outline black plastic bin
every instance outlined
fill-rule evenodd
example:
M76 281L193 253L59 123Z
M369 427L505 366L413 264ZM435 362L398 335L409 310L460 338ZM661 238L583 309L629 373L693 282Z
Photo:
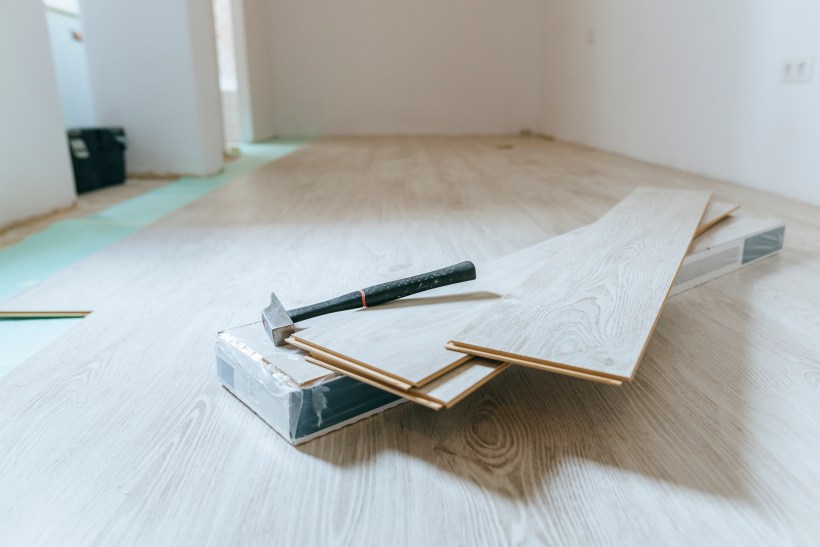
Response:
M124 183L125 179L125 152L127 143L124 129L116 127L106 128L85 128L68 130L68 138L77 193L81 193L112 185Z

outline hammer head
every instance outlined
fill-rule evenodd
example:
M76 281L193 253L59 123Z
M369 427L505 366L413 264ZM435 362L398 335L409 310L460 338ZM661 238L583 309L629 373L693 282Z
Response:
M262 310L262 319L265 330L277 347L285 344L285 339L295 332L295 327L287 311L282 305L274 293L271 293L271 304Z

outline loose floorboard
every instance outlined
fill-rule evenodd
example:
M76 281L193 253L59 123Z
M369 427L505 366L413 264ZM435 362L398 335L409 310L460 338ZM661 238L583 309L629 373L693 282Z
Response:
M344 360L361 375L374 373L391 377L393 387L401 384L419 387L462 364L467 359L445 348L450 339L508 292L526 279L544 261L551 262L562 248L574 245L587 228L582 227L491 262L477 265L478 276L476 280L429 291L420 296L407 298L380 306L360 310L323 325L298 332L292 338L313 348L323 349ZM736 209L738 205L717 201L707 209L697 233L702 233ZM621 381L611 381L616 385Z
M322 349L323 348L313 346L298 339L292 338L288 338L288 343L298 348L311 353L315 357L319 357L326 360L333 361L337 366L343 363L346 370L358 371L362 370L366 371L365 375L373 378L374 380L399 390L411 390L414 385L396 379L377 370L369 370L336 354L331 353Z
M332 359L326 359L321 361L317 358L309 355L304 358L307 362L350 377L367 384L381 389L393 394L404 398L433 410L439 410L445 407L444 405L427 397L423 394L411 388L407 390L401 390L389 384L381 383L374 380L368 376L360 376L339 365L338 362Z
M741 205L728 203L713 199L711 199L695 234L698 237L724 219L739 209Z
M324 367L414 401L437 410L444 407L451 407L467 395L480 387L505 369L506 364L484 359L468 358L464 364L455 368L423 386L418 388L403 384L390 377L368 369L364 369L356 364L298 340L290 340L290 343L301 349L310 353L310 359L306 358L308 362ZM430 401L436 405L425 404Z
M0 319L40 319L63 318L81 318L90 314L90 311L0 311Z
M550 260L544 262L519 285L515 287L453 337L450 346L462 352L505 361L514 360L552 371L558 368L625 381L633 378L678 272L708 205L710 196L707 192L678 191L645 187L636 189L605 215L585 229L582 235L558 250Z
M702 219L695 232L695 242L701 236L708 232L715 233L711 231L714 226L728 218L734 213L740 209L740 204L729 203L713 199L710 200Z
M305 386L327 375L326 369L305 361L292 351L291 346L273 347L268 344L266 335L257 321L241 328L243 340L253 340L252 348L268 348L259 357L286 374L295 383ZM707 227L713 225L737 209L737 205L713 201L710 204L704 219L699 228L699 234ZM346 315L357 312L352 310L327 316L314 318L300 323L297 327L301 330L320 327L324 324L331 324L343 321ZM471 391L462 383L460 388L461 392L458 399L449 398L448 408ZM366 375L369 371L350 361L342 359L346 366ZM724 224L719 230L710 230L709 233L719 233L725 230ZM698 237L695 242L698 246L706 237ZM452 390L454 385L448 382L443 383ZM246 347L247 351L256 352L250 347ZM530 251L524 249L518 253L525 253ZM230 334L225 334L228 338L232 338ZM461 376L462 382L467 376ZM230 332L237 332L234 328Z
M311 358L306 361L335 371L438 410L441 406L427 404L431 398L449 408L499 374L507 366L480 359L469 359L460 364L463 359L450 357L456 366L447 372L419 389L415 389L409 384L372 368L346 358L338 354L331 353L298 338L290 338L289 343L311 354ZM738 209L737 205L711 201L697 232L701 234ZM407 340L405 359L413 355L419 346L418 329L414 329L399 338L392 338L389 343L394 347ZM268 363L276 363L279 368L294 377L293 371L299 364L297 360L280 358L284 348L276 348L276 355L267 357ZM507 265L506 270L520 270L537 257L544 243L518 252L519 264L512 268ZM620 386L620 381L601 378L586 374L575 374L575 376ZM438 349L448 337L446 332L430 331L440 338L433 345ZM337 316L325 319L325 324L347 323L346 316ZM439 291L440 296L458 289L457 287L448 287ZM416 320L425 326L428 322L425 317L420 317ZM466 324L471 316L467 314L462 324ZM412 311L412 308L401 308L402 311ZM530 260L522 260L527 255ZM494 268L492 262L488 268ZM320 328L314 325L313 329Z
M437 402L445 404L448 409L502 371L498 369L494 374L482 373L482 369L475 370L473 359L463 362L435 380L420 388L414 388L369 368L299 340L289 339L290 343L311 354L309 362L349 376L390 392L429 406L429 397L418 400L421 393L429 395L431 387L449 394L447 398L438 397ZM712 216L702 224L698 231L701 235L693 243L691 252L705 251L716 245L724 244L756 230L763 230L772 225L771 220L748 217L729 217L716 228ZM577 378L594 381L620 387L624 382L603 376L538 364L534 368L562 374ZM483 367L494 361L496 365L500 364L497 355L479 350L473 350L471 355L481 358L485 357L491 361L480 360ZM516 364L533 367L532 362L513 357L505 360L504 365ZM458 352L457 347L448 343L443 347ZM701 230L706 226L714 226L705 233ZM676 294L676 284L669 294ZM531 248L515 254L533 250ZM398 343L401 339L394 339L394 343ZM441 407L430 406L437 410ZM413 350L410 346L408 353Z
M820 209L761 192L562 143L532 138L332 138L319 141L220 189L69 268L0 307L7 310L94 310L73 329L0 380L0 529L7 544L203 545L264 544L324 545L365 543L446 544L733 544L807 545L818 538L820 394L820 315ZM664 310L635 381L620 389L512 366L451 410L435 412L407 403L294 449L218 384L213 364L216 331L257 321L272 289L292 308L377 282L470 258L479 265L592 222L636 187L644 185L706 190L757 215L777 215L788 223L786 245L780 255L672 298Z

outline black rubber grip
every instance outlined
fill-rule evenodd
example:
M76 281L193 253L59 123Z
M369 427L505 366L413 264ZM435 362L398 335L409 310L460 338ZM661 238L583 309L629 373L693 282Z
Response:
M477 274L473 262L465 261L446 268L369 287L322 302L288 311L288 315L294 323L307 319L339 311L374 306L435 288L475 279Z

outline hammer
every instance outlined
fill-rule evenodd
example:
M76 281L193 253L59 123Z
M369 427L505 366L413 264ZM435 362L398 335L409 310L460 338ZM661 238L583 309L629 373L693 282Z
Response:
M426 273L364 288L320 303L286 311L275 294L271 292L271 304L262 310L262 320L266 331L276 346L285 345L285 339L295 332L294 323L307 319L339 311L378 305L435 288L476 279L476 271L473 262L465 261L455 265Z

